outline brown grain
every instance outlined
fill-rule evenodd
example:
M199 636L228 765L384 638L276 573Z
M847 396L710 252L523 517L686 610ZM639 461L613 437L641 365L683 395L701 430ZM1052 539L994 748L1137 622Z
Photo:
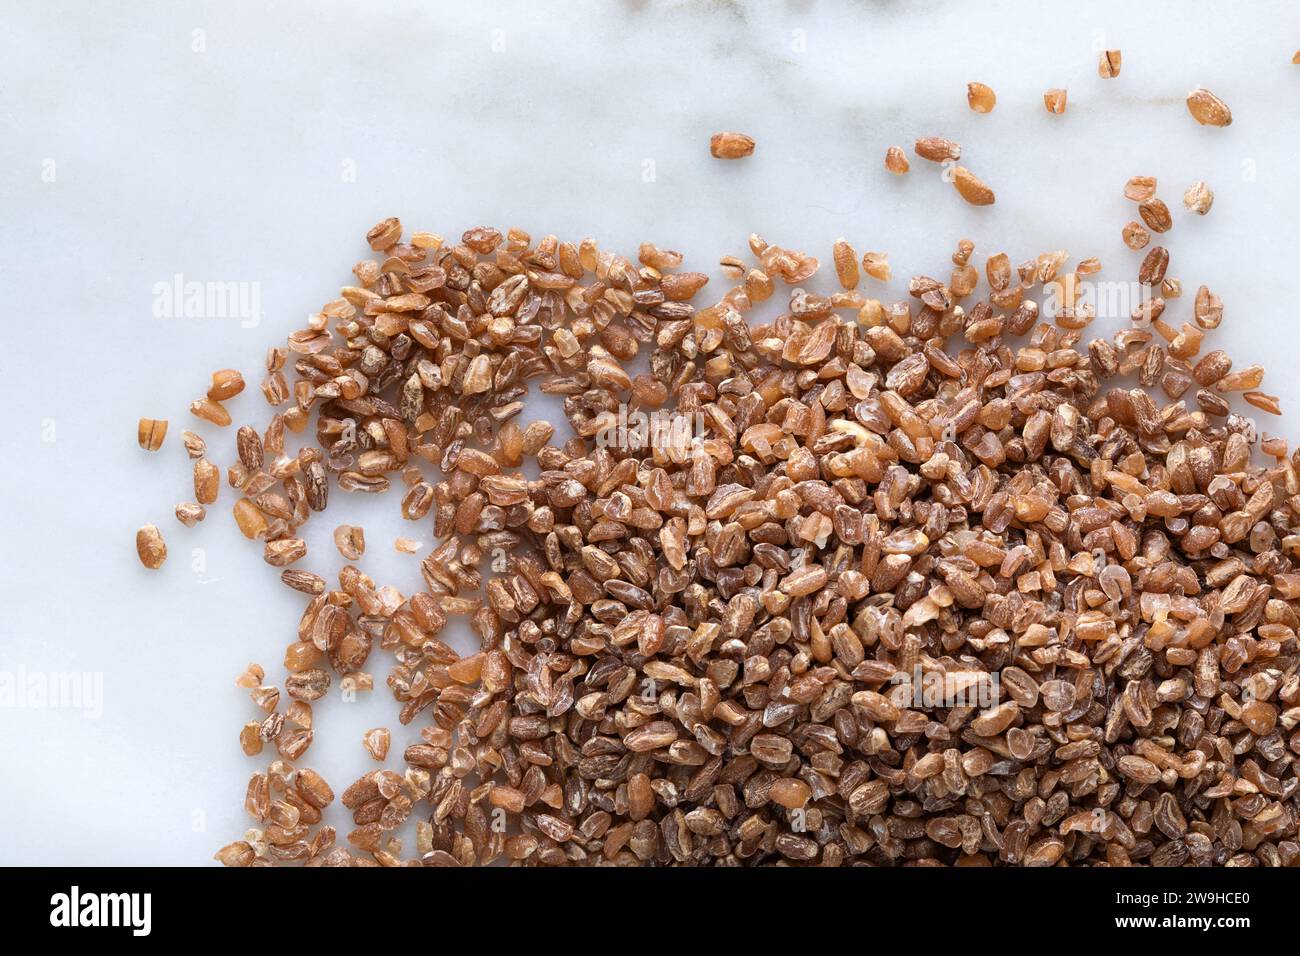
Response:
M1186 190L1183 197L1184 206L1190 211L1199 215L1204 215L1208 213L1214 201L1214 193L1204 181L1197 181Z
M281 574L281 581L287 586L293 589L307 594L316 595L324 594L326 588L326 581L318 575L310 572L294 569L286 569Z
M1150 232L1140 223L1136 221L1131 221L1123 227L1122 234L1123 241L1131 249L1138 250L1144 248L1150 241Z
M1138 207L1139 213L1144 223L1155 233L1165 233L1172 227L1172 218L1169 210L1165 203L1157 198L1153 197L1141 202Z
M1281 415L1279 398L1259 391L1248 391L1243 394L1244 400L1253 406L1273 415Z
M846 290L853 290L858 286L860 279L857 256L851 245L842 238L835 241L832 258L835 271L841 287Z
M138 443L141 448L147 451L158 451L164 442L167 431L168 424L167 420L160 420L141 418L138 423Z
M929 136L919 138L915 141L914 148L915 153L922 158L934 162L954 161L961 159L961 146L954 141L940 137Z
M992 88L982 83L972 82L967 84L967 96L969 108L978 113L985 114L990 113L996 106L996 95Z
M862 256L862 270L871 277L883 282L891 279L891 273L887 253L867 252Z
M969 203L973 205L992 205L995 201L994 192L965 167L957 166L954 171L954 185L959 194Z
M206 453L206 442L199 436L193 432L185 430L182 434L182 440L188 456L192 459L202 458Z
M1221 300L1218 295L1211 292L1206 286L1202 285L1198 289L1194 302L1193 312L1196 323L1200 328L1208 330L1216 329L1221 324L1223 316L1223 308Z
M721 132L713 135L710 140L710 153L715 158L732 160L750 156L754 152L755 142L752 138L744 134L735 132Z
M166 560L167 549L160 531L153 524L147 524L139 529L136 536L137 553L142 564L147 568L154 570L159 569Z
M187 527L193 527L204 519L206 515L206 509L200 504L192 502L178 504L175 509L175 513L177 520Z
M365 549L364 529L359 527L345 524L337 527L333 533L333 539L338 550L345 559L352 561L358 560L364 553Z
M402 226L399 219L395 217L389 217L375 225L366 233L366 241L374 251L386 251L396 245L402 234Z
M191 413L199 418L221 427L229 426L232 420L228 411L217 401L207 398L193 401L190 406Z
M1159 246L1154 246L1148 252L1139 268L1138 277L1140 283L1147 286L1158 286L1163 282L1169 262L1169 254L1166 248Z
M217 499L220 486L220 470L211 462L205 458L195 459L193 466L193 486L196 500L199 504L206 505L214 503Z
M212 373L211 383L206 396L211 402L221 402L234 397L243 391L245 384L241 373L232 369L224 369Z
M886 152L884 163L886 169L890 172L896 175L903 175L909 171L910 165L902 149L896 146L890 146Z
M1225 127L1231 124L1232 120L1231 112L1227 105L1218 97L1208 90L1201 88L1196 88L1189 93L1186 100L1187 107L1191 115L1199 124L1217 127Z
M1155 196L1157 181L1156 177L1146 176L1136 176L1130 178L1125 185L1124 194L1126 198L1139 203L1150 199Z
M382 763L387 757L391 742L391 732L385 728L376 728L367 731L363 738L364 746L373 759Z
M240 531L246 538L255 539L264 535L268 527L268 523L265 516L252 501L246 498L240 498L233 507L233 514Z
M305 556L307 552L306 544L300 538L280 538L266 543L264 550L264 558L267 564L277 567L284 567L295 562Z

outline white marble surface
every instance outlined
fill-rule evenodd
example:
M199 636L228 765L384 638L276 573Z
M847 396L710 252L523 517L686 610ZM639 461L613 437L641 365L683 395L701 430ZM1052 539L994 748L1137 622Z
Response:
M957 237L1022 258L1051 248L1103 259L1106 277L1129 279L1140 258L1120 244L1119 228L1133 213L1120 192L1130 174L1156 174L1175 215L1172 274L1221 292L1228 314L1218 339L1241 363L1266 362L1269 388L1300 413L1295 268L1300 75L1300 7L1287 3L583 2L547 3L23 3L1 0L6 52L0 63L0 271L8 300L3 366L8 423L0 438L5 567L0 584L0 675L88 672L103 694L90 708L0 707L0 863L199 863L248 825L240 807L251 761L238 751L237 729L257 713L231 682L247 660L261 661L276 679L301 606L232 527L229 489L199 529L180 528L169 511L191 492L179 434L212 368L239 367L255 385L231 406L238 421L264 414L255 383L264 350L332 296L364 249L361 234L383 215L451 236L481 222L599 240L629 252L644 238L687 252L688 264L710 272L719 255L744 252L749 231L823 256L837 236L891 254L896 275L943 274ZM359 746L362 729L393 724L393 703L380 691L370 701L317 707L318 740L307 758L340 788L372 765ZM926 133L959 139L968 165L998 191L995 207L972 209L923 161L901 180L883 172L884 148ZM155 317L156 283L186 280L246 283L260 295L260 321ZM415 585L416 561L391 552L395 500L334 508L309 541L322 554L330 526L351 519L372 529L367 568L380 579ZM1189 119L1182 98L1196 84L1214 89L1234 108L1231 128L1203 129ZM135 527L151 519L166 531L172 557L156 575L140 568L131 545ZM743 129L759 142L752 159L727 165L708 158L707 137L717 129ZM166 448L151 458L134 447L134 420L143 414L172 420ZM1218 199L1204 220L1184 214L1180 194L1196 178L1209 181ZM986 117L967 110L964 84L977 78L998 90L998 109ZM1123 48L1122 77L1098 80L1097 49ZM1070 89L1067 114L1046 115L1040 94L1057 85ZM231 457L230 434L219 435L219 458ZM882 295L903 296L898 279Z

